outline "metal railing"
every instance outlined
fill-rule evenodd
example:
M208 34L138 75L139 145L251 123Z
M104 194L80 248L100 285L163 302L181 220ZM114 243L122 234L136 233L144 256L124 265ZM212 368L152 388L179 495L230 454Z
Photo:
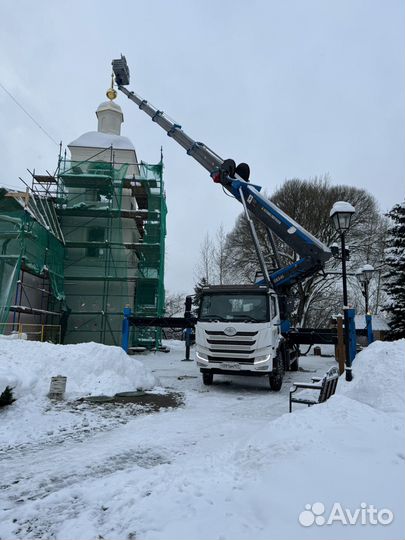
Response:
M33 324L35 323L0 323L0 334L6 336L17 335L22 339L25 335L27 340L45 342L49 342L57 344L61 344L61 325Z

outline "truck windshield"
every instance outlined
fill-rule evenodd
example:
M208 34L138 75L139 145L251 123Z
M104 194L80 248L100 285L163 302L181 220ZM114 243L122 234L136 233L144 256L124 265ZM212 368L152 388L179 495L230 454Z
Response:
M212 321L216 320L221 321L248 322L262 322L269 321L269 315L268 296L265 294L251 294L231 293L221 294L217 293L213 294L207 293L203 295L201 302L199 318L200 321Z

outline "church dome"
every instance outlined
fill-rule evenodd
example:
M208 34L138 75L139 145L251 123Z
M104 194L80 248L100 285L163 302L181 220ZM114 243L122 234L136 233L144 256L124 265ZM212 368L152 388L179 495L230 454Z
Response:
M129 138L121 135L121 125L123 121L123 114L120 106L112 101L105 101L100 104L96 111L98 122L97 131L90 131L83 134L68 144L73 160L81 160L86 153L94 154L94 150L99 149L107 149L111 147L115 150L120 151L130 151L134 158L125 157L125 159L135 162L136 164L137 160L134 146Z
M96 114L98 121L98 132L119 135L121 134L121 125L124 120L123 114L120 106L112 101L107 101L100 104L96 110Z
M121 116L121 124L124 120L122 110L120 106L114 102L112 101L105 101L99 105L96 111L97 118L98 116L99 118L99 114L105 111L112 111L115 113L119 113Z

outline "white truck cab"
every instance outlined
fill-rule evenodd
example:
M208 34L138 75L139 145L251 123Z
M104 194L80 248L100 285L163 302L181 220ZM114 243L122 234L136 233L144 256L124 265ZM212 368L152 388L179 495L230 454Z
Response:
M205 287L202 292L196 329L196 363L202 373L204 384L212 384L214 374L223 374L259 376L268 376L271 388L278 391L281 387L284 369L281 350L283 339L280 329L280 317L277 296L274 291L265 286L255 285L225 286L227 285Z

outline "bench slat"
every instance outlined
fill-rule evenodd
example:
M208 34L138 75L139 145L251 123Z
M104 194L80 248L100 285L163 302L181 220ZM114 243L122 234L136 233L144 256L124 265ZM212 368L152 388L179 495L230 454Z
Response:
M316 400L305 399L297 398L293 398L291 401L295 403L312 404L316 404L319 402Z
M314 378L312 380L318 379L319 382L307 383L293 383L293 385L290 389L289 400L289 407L291 413L292 411L292 403L300 403L310 405L324 402L328 399L335 393L339 375L338 369L335 367L331 367L322 379ZM292 395L298 389L305 389L320 390L318 400L313 400L296 397Z
M293 387L294 386L297 388L316 389L320 390L322 389L322 385L315 383L293 383Z

